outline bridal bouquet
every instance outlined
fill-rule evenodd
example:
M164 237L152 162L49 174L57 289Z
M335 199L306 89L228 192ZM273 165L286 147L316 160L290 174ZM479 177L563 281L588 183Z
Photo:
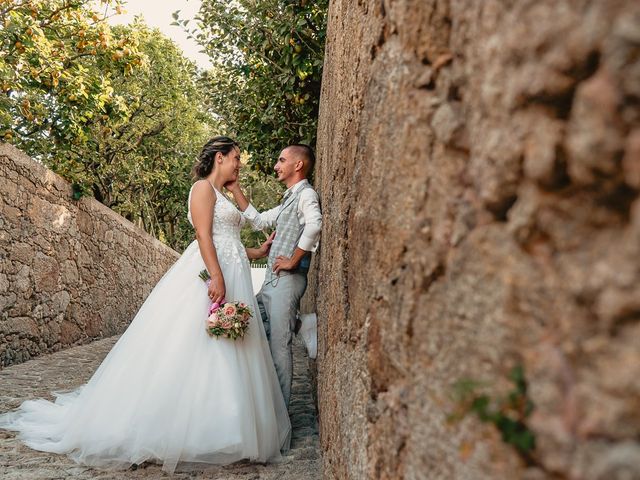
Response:
M206 324L206 329L209 335L218 338L222 336L234 340L242 338L248 329L249 325L249 321L252 316L251 309L244 302L227 302L223 300L221 303L214 302L209 306ZM199 276L208 286L210 282L210 277L207 271L204 270L200 272Z

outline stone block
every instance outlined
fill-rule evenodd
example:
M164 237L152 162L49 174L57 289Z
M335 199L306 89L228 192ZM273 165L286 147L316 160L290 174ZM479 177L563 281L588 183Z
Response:
M40 252L37 252L33 262L33 274L36 290L41 291L50 291L55 289L58 285L60 269L58 263L55 258L46 255Z

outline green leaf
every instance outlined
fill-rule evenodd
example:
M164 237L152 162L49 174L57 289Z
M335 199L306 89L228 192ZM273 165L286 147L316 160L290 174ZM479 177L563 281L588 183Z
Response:
M489 397L485 395L482 395L473 399L470 409L475 412L481 419L485 420L488 414L487 412L490 401Z
M72 184L72 196L73 200L78 200L83 197L85 193L84 189L85 190L83 186L77 183L73 183L75 184Z

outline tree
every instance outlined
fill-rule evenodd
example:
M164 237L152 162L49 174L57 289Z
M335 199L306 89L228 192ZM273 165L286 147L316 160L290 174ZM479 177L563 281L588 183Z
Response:
M210 109L220 116L242 145L251 154L250 165L264 173L272 173L272 166L279 151L287 144L299 142L315 145L328 4L328 0L311 1L303 0L204 0L196 20L199 28L192 31L193 36L211 57L214 68L203 75L202 82L207 90ZM177 23L188 29L188 20L180 20L176 12Z
M73 183L78 195L88 193L175 248L182 249L193 237L192 228L188 225L186 200L191 181L190 168L200 149L212 132L215 122L207 112L203 92L196 80L197 69L172 42L139 21L124 27L111 27L105 22L106 14L100 14L83 1L69 0L0 0L0 51L3 94L0 101L0 131L4 137ZM120 1L101 1L103 7L120 9Z
M97 199L132 221L136 221L149 232L175 248L182 249L193 237L193 232L186 219L186 199L191 182L190 169L202 146L212 134L215 122L206 112L203 93L196 83L197 70L194 64L183 56L179 48L157 30L150 30L143 23L137 22L129 26L114 28L120 37L135 34L139 37L140 50L145 56L145 67L134 70L127 76L118 76L112 64L98 62L95 66L96 71L110 76L115 90L129 107L129 114L114 121L107 117L100 118L92 125L91 134L78 152L57 161L56 167L64 176L90 188Z
M106 20L106 15L82 0L0 0L0 86L3 94L0 98L0 133L6 141L10 141L40 158L47 158L51 152L59 152L81 142L87 137L90 126L101 114L115 118L128 115L128 106L114 90L108 76L95 74L89 67L97 62L110 62L121 75L129 74L137 67L142 66L144 59L138 49L137 35L115 38ZM104 0L99 3L106 8L121 9L122 0Z

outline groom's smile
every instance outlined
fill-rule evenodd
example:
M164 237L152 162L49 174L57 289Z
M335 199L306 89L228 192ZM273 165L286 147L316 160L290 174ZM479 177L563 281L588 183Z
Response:
M289 187L289 180L292 180L296 174L297 164L302 162L297 158L295 150L289 147L282 151L274 167L278 180L284 183Z

